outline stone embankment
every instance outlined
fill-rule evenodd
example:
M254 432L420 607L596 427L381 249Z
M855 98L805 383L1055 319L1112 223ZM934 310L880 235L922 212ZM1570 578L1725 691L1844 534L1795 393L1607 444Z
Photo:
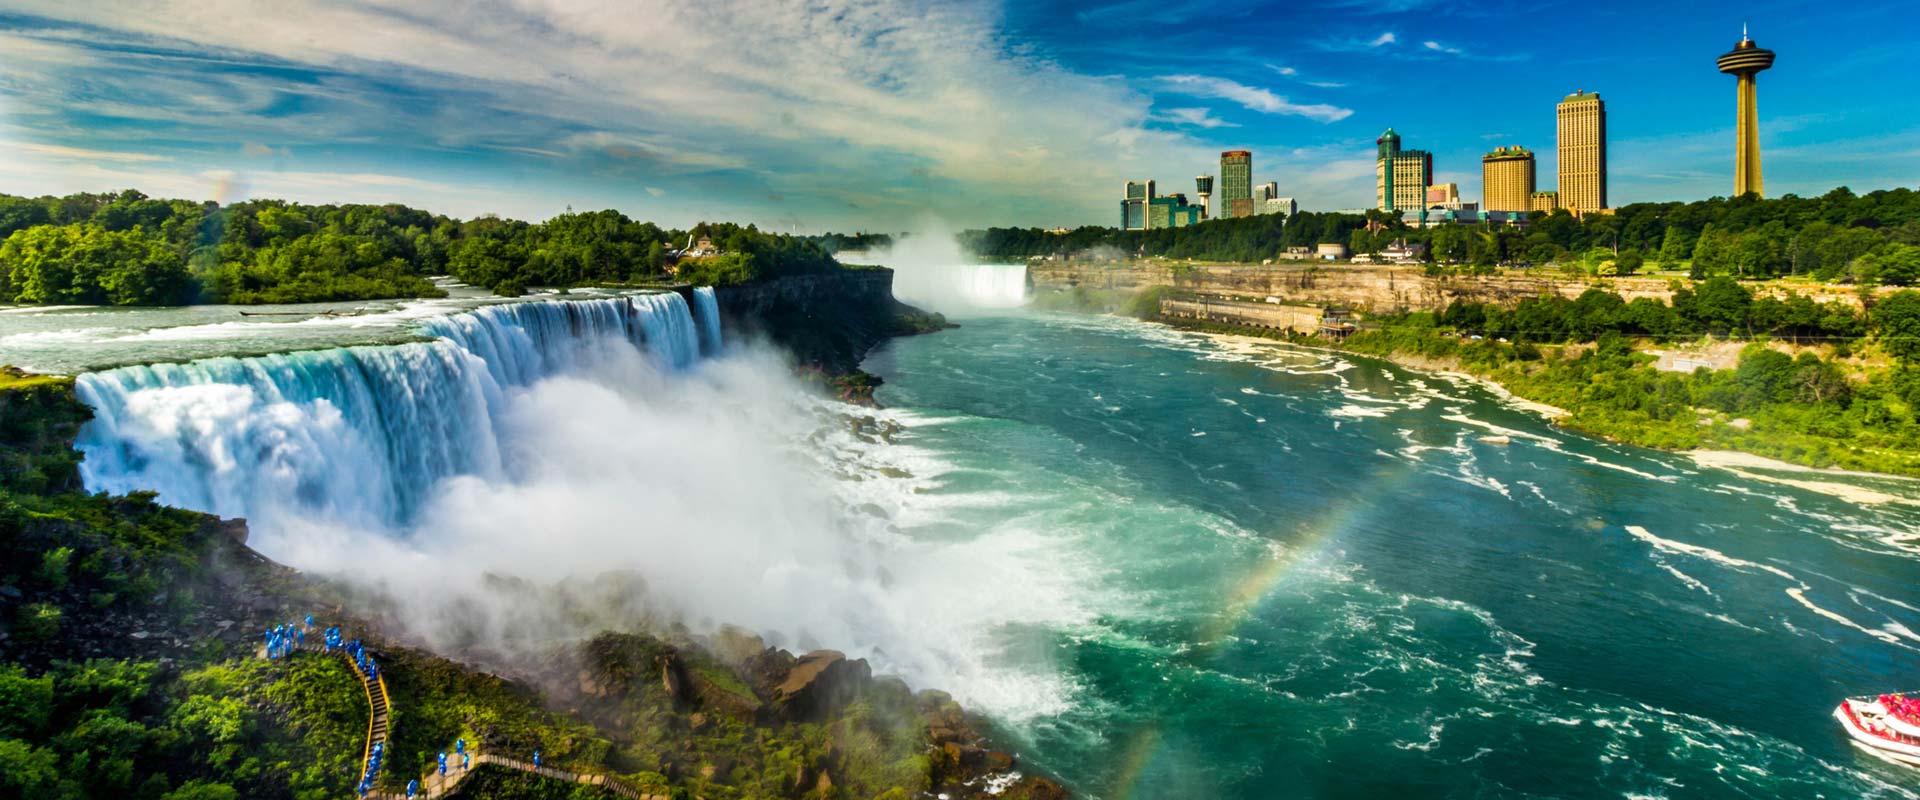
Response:
M1168 297L1161 300L1160 314L1164 317L1207 321L1305 334L1318 333L1325 314L1319 306L1229 300L1203 296L1192 299Z
M1571 298L1599 284L1629 300L1644 296L1666 301L1672 297L1672 278L1636 276L1597 281L1544 274L1504 274L1489 276L1428 276L1420 266L1295 263L1268 265L1176 267L1169 263L1145 262L1116 265L1036 263L1029 267L1030 282L1036 292L1081 287L1126 292L1156 285L1173 286L1182 296L1262 301L1270 297L1283 304L1341 307L1371 313L1440 309L1456 300L1512 305L1528 297L1556 294ZM1818 301L1839 301L1858 307L1861 300L1853 287L1836 285L1785 286L1761 283L1755 287L1759 294L1785 295L1792 290Z

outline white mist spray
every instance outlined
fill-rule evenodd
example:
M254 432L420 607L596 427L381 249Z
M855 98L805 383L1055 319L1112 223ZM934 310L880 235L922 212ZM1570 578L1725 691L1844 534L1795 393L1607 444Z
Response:
M697 341L684 305L670 305L662 319L583 316L591 307L531 328L543 315L473 314L439 327L460 334L433 345L357 349L101 374L84 379L104 414L90 430L89 488L159 488L170 502L249 517L255 547L295 567L341 579L389 607L404 627L440 652L511 657L601 630L681 621L698 632L739 624L791 649L835 648L1008 719L1058 711L1071 693L1045 665L1004 666L997 655L1005 629L1052 629L1084 623L1079 577L1049 539L1018 528L921 538L911 528L942 499L921 494L941 468L936 456L853 432L848 416L875 413L830 402L799 387L772 349L733 341L723 357L677 366ZM366 385L340 378L391 360L397 366ZM428 452L467 458L425 470L406 465ZM446 375L402 369L431 354ZM501 359L552 369L503 368Z
M874 252L877 261L895 270L894 294L903 301L952 315L999 313L1024 305L1027 299L1026 268L1020 264L981 264L963 251L953 229L937 220L927 220L913 233L896 239L892 247Z

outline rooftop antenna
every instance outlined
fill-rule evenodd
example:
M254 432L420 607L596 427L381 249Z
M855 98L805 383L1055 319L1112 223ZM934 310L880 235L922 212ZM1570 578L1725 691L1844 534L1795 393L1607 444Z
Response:
M1748 33L1748 24L1745 22L1743 22L1743 42L1750 41Z

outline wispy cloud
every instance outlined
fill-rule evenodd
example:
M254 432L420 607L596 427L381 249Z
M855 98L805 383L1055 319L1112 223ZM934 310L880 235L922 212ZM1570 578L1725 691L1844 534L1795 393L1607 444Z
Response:
M1385 31L1371 38L1347 37L1318 37L1311 40L1311 45L1317 49L1329 52L1357 52L1380 51L1398 42L1398 35L1392 31Z
M1297 68L1291 66L1272 64L1265 65L1275 73L1312 87L1327 89L1334 88L1341 88L1347 85L1343 82L1309 79L1301 74Z
M814 208L821 224L844 224L847 202L863 204L866 224L914 221L930 211L976 222L1006 222L1036 214L1084 219L1101 212L1113 181L1157 165L1205 161L1208 147L1182 132L1155 127L1152 97L1118 76L1075 72L1007 38L997 7L926 0L845 0L803 5L776 0L640 0L633 9L558 3L371 0L353 4L287 0L264 19L246 0L157 0L136 10L57 0L11 0L19 24L5 35L33 42L33 48L6 47L9 74L0 83L13 123L32 129L14 139L81 147L115 139L166 154L244 153L249 141L295 153L295 167L321 156L383 173L458 159L481 169L450 174L493 175L503 159L540 158L545 179L577 203L625 201L648 213L646 185L671 191L676 203L654 207L664 221L753 216L753 199L784 194L783 215ZM1097 151L1085 145L1092 138L1126 142L1124 149ZM14 59L23 49L33 53L30 78ZM57 109L33 120L13 109Z
M1459 48L1450 46L1443 45L1436 41L1428 40L1421 45L1428 51L1452 55L1462 55L1463 51Z
M1298 104L1268 90L1217 77L1187 74L1166 76L1162 80L1170 90L1194 96L1229 100L1252 110L1273 114L1300 116L1322 122L1335 122L1351 116L1353 110L1325 104Z
M53 158L124 163L153 162L173 160L166 156L145 153L110 151L32 142L23 142L11 145L17 150L40 156Z
M1208 129L1224 127L1239 127L1235 124L1212 116L1209 109L1200 107L1167 108L1164 114L1164 118L1172 122Z

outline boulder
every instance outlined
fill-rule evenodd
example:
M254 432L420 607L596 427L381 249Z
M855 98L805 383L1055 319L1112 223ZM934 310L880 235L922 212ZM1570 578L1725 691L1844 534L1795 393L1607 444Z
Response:
M661 673L662 687L666 694L677 704L688 699L687 682L678 659L676 655L669 655L661 659Z
M742 665L767 650L767 646L763 638L734 625L725 625L709 637L710 652L722 662L732 666Z
M864 659L847 659L842 652L828 650L817 650L800 657L773 691L775 709L785 718L800 721L816 721L834 713L857 697L871 680L871 668Z
M1019 795L1012 791L1007 792L1008 795L1025 797L1029 800L1066 800L1069 796L1068 792L1058 784L1045 778L1033 776L1025 779L1015 786L1014 790L1020 790Z
M984 767L990 772L1005 772L1011 770L1015 765L1015 760L1012 755L1001 751L990 751L985 754Z

